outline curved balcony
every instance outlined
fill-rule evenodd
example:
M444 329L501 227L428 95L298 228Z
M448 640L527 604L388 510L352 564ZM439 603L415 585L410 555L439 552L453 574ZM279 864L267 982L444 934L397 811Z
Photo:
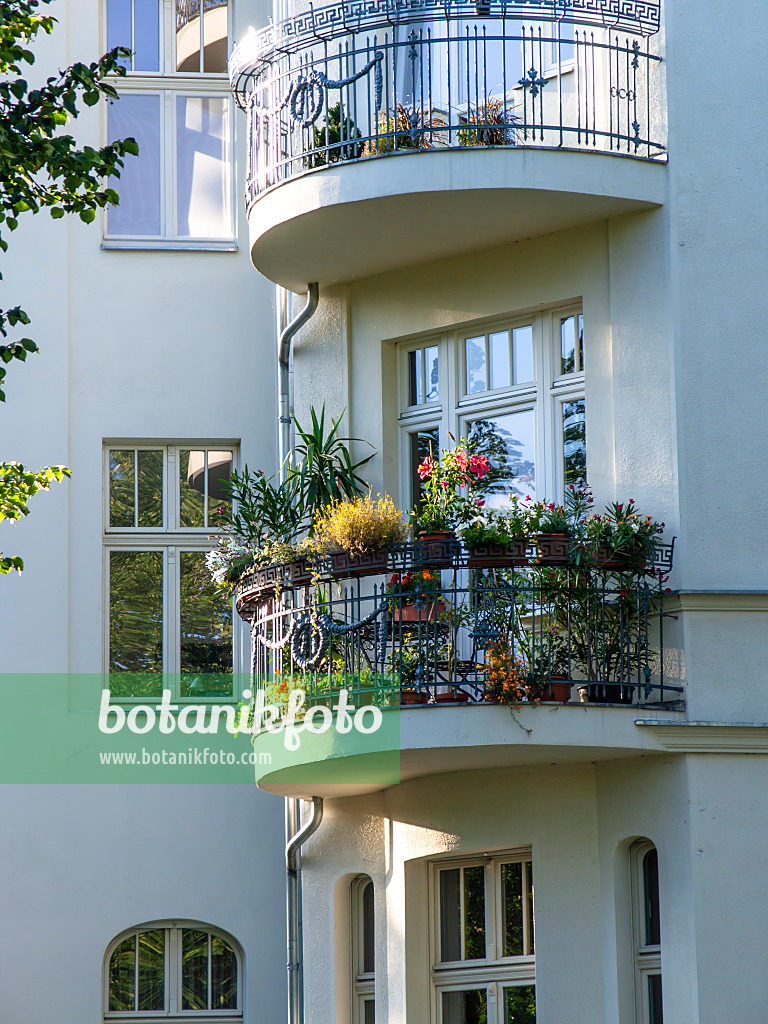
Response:
M591 15L586 3L561 4L468 4L462 1L435 6L424 1L395 7L361 4L352 11L334 4L297 17L248 38L232 55L229 71L238 100L248 115L249 158L246 187L252 261L266 277L302 292L310 279L326 284L383 272L411 263L564 229L664 203L666 157L660 59L654 50L655 6L626 3L620 20Z
M671 566L672 546L658 545L652 565L631 564L607 550L577 553L561 538L526 548L468 551L453 541L420 542L354 561L341 554L311 565L303 562L257 570L240 585L236 599L239 613L251 623L256 699L276 711L258 715L254 738L260 786L283 795L364 792L432 772L557 760L592 760L639 755L657 747L656 739L634 725L637 715L679 719L682 689L665 675L663 579ZM339 702L370 728L376 715L380 725L367 732L337 729ZM285 744L285 729L266 727L266 723L292 716L300 741L292 747ZM313 720L329 725L316 735Z

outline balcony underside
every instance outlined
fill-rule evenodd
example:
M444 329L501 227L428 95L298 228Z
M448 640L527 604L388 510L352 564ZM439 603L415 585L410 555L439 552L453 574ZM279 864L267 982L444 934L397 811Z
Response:
M659 207L665 200L665 164L598 153L514 147L409 152L381 155L303 174L266 191L252 204L248 214L253 265L267 278L301 294L311 280L324 286L381 274L408 266L573 228L588 223Z
M256 767L256 781L260 788L275 795L304 797L319 796L333 797L350 796L377 791L410 779L449 772L542 764L572 764L668 754L660 730L637 725L639 708L544 704L515 710L514 720L508 708L486 705L419 708L384 712L385 726L377 733L351 739L333 732L312 736L302 735L300 750L285 751L282 735L258 734L253 743L257 755L271 755L273 764ZM684 722L684 711L642 708L642 719L674 724Z

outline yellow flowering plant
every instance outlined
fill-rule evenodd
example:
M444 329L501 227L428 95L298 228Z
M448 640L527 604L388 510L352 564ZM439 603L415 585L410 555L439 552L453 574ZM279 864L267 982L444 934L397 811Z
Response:
M377 494L375 498L370 493L350 501L335 501L316 515L313 526L313 546L323 552L344 551L353 556L361 555L376 549L391 547L404 541L407 533L407 526L402 513L395 505L389 496Z

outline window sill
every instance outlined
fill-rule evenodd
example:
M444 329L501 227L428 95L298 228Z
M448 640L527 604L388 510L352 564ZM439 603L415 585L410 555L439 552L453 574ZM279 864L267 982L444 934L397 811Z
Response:
M101 250L156 251L165 250L169 251L218 252L239 252L239 246L238 241L209 241L195 240L188 242L177 240L118 240L106 239L101 242Z

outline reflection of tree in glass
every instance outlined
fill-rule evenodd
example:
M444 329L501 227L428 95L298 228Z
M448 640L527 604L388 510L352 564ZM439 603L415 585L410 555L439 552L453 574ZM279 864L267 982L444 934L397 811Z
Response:
M476 339L466 339L466 368L467 390L469 394L485 391L485 341L484 336Z
M521 986L506 989L506 1012L505 1021L509 1024L536 1024L535 986Z
M583 399L575 401L563 403L563 441L564 463L564 479L566 488L572 485L578 489L585 487L587 482L586 473L585 403Z
M232 682L219 676L231 676L233 670L232 653L232 603L228 595L214 588L206 569L204 552L180 552L180 606L181 658L180 669L183 674L195 674L197 678L182 680L182 696L230 694Z
M163 622L163 555L161 551L111 551L110 556L110 673L162 673ZM111 687L114 696L142 696L159 692L160 682L159 675L153 675L139 680L127 677L121 681L119 675Z
M489 459L490 471L476 484L475 491L480 495L501 494L507 495L510 491L516 492L520 489L513 485L513 479L524 474L533 474L533 464L529 461L522 461L523 442L516 439L495 420L475 420L470 427L468 438L469 452L483 454Z
M510 956L523 955L524 951L522 884L522 867L521 863L502 864L502 878L505 924L504 956Z
M484 870L482 866L465 868L463 873L464 889L465 923L465 959L483 959L486 955Z
M185 929L182 934L182 1009L190 1010L208 1009L208 934L203 931Z

